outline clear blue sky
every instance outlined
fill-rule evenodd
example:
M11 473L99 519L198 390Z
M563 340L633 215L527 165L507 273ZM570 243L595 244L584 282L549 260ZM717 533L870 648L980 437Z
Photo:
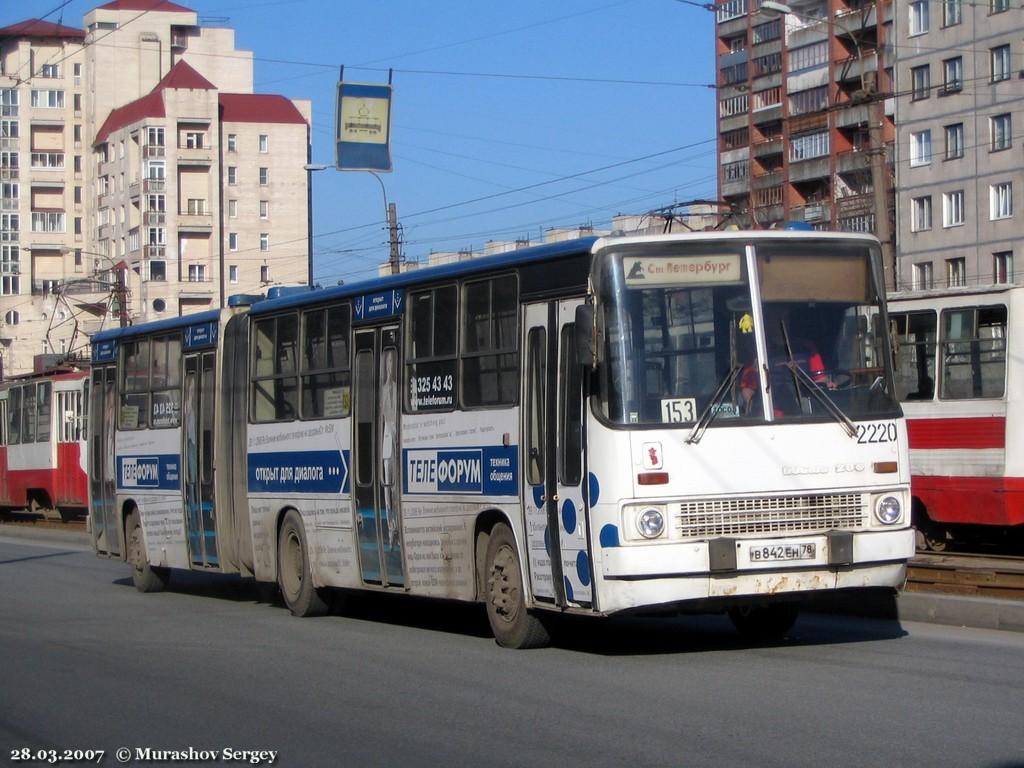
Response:
M606 225L616 213L639 213L674 202L716 196L715 105L713 42L713 13L675 0L521 0L510 2L395 0L176 0L197 12L203 25L234 27L237 47L255 52L255 90L313 100L313 162L332 163L335 86L340 64L345 66L345 81L387 82L387 69L393 67L392 172L381 176L403 226L405 257L425 259L431 251L482 248L486 241L538 237L551 226ZM314 173L314 268L316 281L328 284L370 276L388 255L380 184L367 173L326 171ZM62 0L17 0L1 4L0 26L51 13ZM103 0L74 0L46 19L80 27L85 13Z

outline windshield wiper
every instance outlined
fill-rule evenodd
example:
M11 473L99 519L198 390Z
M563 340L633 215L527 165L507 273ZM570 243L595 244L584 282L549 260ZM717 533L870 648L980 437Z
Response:
M792 349L789 333L784 320L780 324L788 360L785 364L792 374L794 379L795 394L799 403L801 390L799 382L803 381L808 390L825 408L853 439L857 436L857 430L851 419L837 406L820 386L799 364L795 359Z
M685 440L686 444L693 444L699 442L703 434L720 411L718 407L725 395L730 389L742 369L740 365L733 365L719 384L711 398L701 413L696 423Z

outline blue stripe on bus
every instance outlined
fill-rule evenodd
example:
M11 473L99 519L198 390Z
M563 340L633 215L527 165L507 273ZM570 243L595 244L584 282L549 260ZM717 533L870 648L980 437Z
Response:
M117 489L138 489L179 490L181 486L181 457L176 454L163 454L165 455L116 456L117 482Z
M311 451L280 451L248 453L248 491L254 493L349 493L349 451L327 450Z

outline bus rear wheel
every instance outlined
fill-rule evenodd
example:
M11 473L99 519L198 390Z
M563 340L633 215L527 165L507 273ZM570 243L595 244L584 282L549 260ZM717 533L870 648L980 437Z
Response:
M799 614L799 605L795 603L776 603L767 605L750 605L729 609L729 617L741 636L756 642L776 642L784 639L793 626Z
M510 528L504 523L497 523L491 531L488 542L485 567L486 581L486 607L488 619L497 643L504 647L520 649L542 647L550 643L550 635L540 619L526 609L522 577L522 571L514 537Z
M132 575L133 583L137 590L144 593L157 592L166 588L169 578L169 569L161 567L154 567L149 562L145 547L138 511L134 509L128 516L126 524L126 539L127 559L132 568Z
M297 510L290 510L286 515L281 527L278 542L278 582L285 604L293 615L301 617L322 615L327 612L328 604L325 598L326 590L314 588L307 556L308 551L303 522Z

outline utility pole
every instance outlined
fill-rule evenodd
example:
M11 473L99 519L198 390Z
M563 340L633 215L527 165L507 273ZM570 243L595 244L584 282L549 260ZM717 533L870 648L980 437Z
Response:
M399 229L398 225L396 204L392 202L388 204L387 213L387 218L389 234L389 262L391 270L391 274L399 274L400 270L400 258L401 260Z
M889 199L891 191L891 180L886 161L886 153L884 131L884 100L881 94L873 92L868 94L869 149L876 233L881 243L884 279L887 290L896 290L896 261L889 215Z

